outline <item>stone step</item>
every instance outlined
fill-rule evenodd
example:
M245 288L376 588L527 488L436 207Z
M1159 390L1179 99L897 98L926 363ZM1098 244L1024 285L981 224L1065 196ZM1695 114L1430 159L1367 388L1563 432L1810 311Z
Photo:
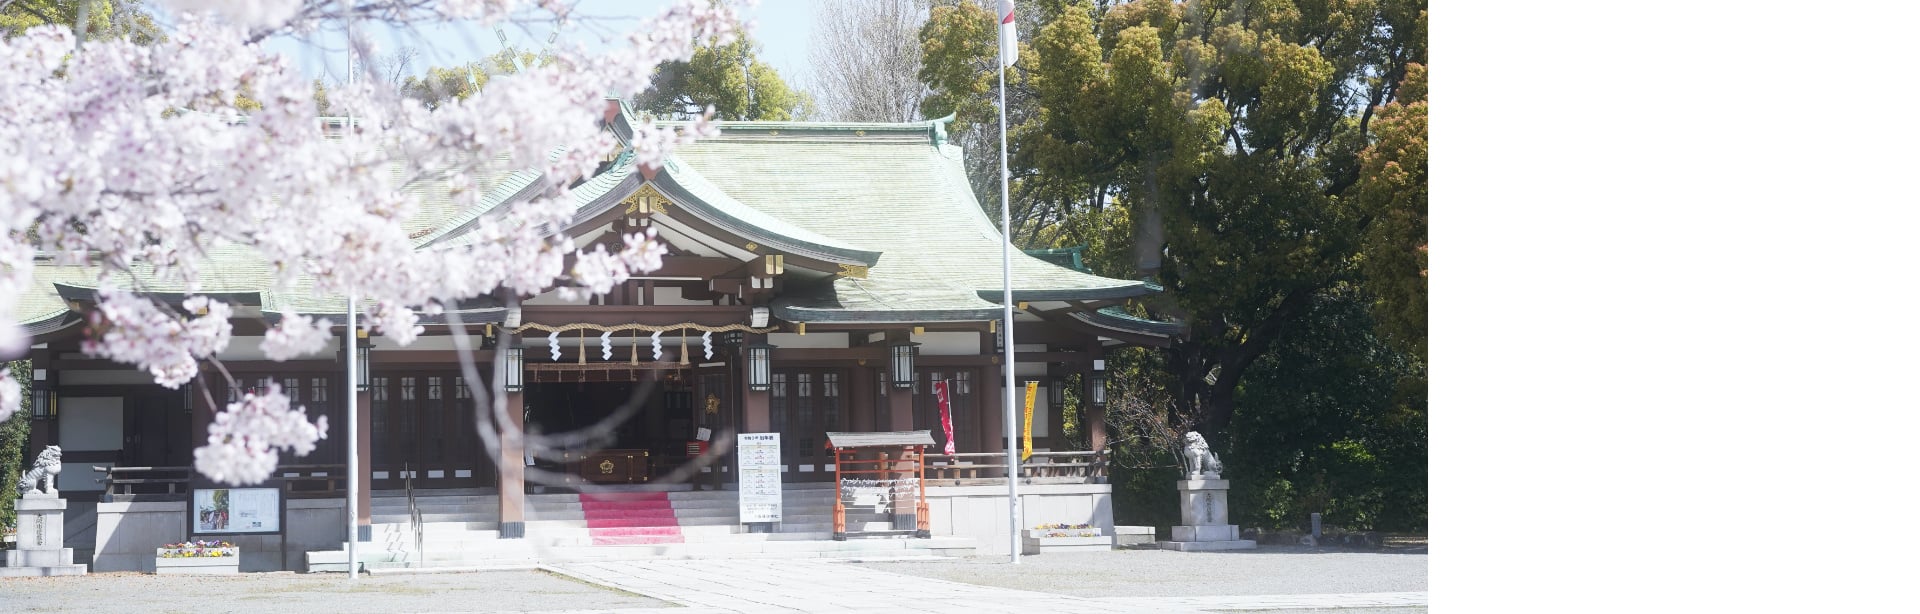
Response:
M415 488L415 497L465 496L497 494L497 487L471 487L469 488ZM404 499L406 495L405 489L380 489L371 491L371 497L378 498L396 497Z
M417 496L415 500L416 504L462 505L477 504L498 504L498 493L487 494L430 496ZM396 506L404 508L406 504L406 499L403 495L398 497L375 497L370 500L373 506Z
M498 512L490 513L423 513L421 517L422 523L459 522L466 522L470 523L479 522L498 522ZM405 523L410 522L410 515L405 513L391 514L384 514L376 513L373 517L374 523Z
M491 502L460 503L450 502L420 502L415 506L424 513L431 512L486 511L500 509L496 500ZM376 513L406 513L410 508L405 505L374 505L371 509Z
M423 530L427 532L437 532L483 530L490 530L497 529L498 523L496 517L481 521L429 521L421 523ZM410 522L402 520L395 522L377 522L372 525L375 532L385 530L410 531Z
M522 565L604 561L609 560L730 558L753 559L784 558L879 558L924 559L931 557L972 555L975 547L972 539L962 538L904 539L853 539L837 542L826 539L824 533L808 534L743 534L721 541L627 545L590 545L564 543L557 539L555 544L524 543L520 548L481 552L428 552L424 558L399 558L362 555L363 569ZM341 551L308 553L308 571L345 571L345 553Z

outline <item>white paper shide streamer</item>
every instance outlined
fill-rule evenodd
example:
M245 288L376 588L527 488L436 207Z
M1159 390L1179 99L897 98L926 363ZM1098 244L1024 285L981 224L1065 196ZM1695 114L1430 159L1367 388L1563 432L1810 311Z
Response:
M609 330L602 333L600 336L602 351L602 360L612 360L613 348L610 337L613 332Z
M559 331L553 331L548 337L552 361L559 361L561 358L561 351L558 341Z
M713 357L713 346L711 337L712 333L711 331L704 331L702 335L702 340L704 352L704 358L710 361Z
M660 340L661 331L654 331L651 335L652 353L653 359L656 361L662 360L663 355L661 338Z

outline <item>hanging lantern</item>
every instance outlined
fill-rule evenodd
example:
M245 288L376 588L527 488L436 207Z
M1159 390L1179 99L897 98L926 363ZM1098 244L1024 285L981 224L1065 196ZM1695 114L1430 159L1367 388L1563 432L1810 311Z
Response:
M747 377L750 388L757 391L771 390L770 366L770 353L776 346L764 343L755 343L745 347L747 362Z
M33 397L32 418L44 420L58 417L58 393L50 389L36 389L31 392Z
M363 339L361 344L357 347L358 387L359 391L369 391L371 383L370 353L372 346Z
M1104 372L1094 372L1091 376L1089 381L1090 385L1090 391L1091 403L1096 406L1103 406L1107 403L1106 394L1106 390L1107 378Z
M914 361L919 343L906 342L892 344L891 349L891 365L893 372L893 382L895 387L906 388L913 386L914 380Z
M509 392L521 391L523 387L523 375L524 361L523 348L515 346L507 349L507 360L504 389Z

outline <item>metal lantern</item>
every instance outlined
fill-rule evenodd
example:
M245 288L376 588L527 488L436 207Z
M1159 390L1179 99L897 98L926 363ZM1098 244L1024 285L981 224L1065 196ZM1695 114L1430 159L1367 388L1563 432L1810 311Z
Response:
M515 346L507 348L507 359L504 388L507 392L515 392L523 390L524 348Z
M357 347L358 361L358 385L359 391L366 391L370 389L371 375L370 362L370 352L373 346L369 343L365 343L363 338L362 344Z
M1104 372L1094 372L1090 378L1090 391L1091 403L1096 406L1104 406L1106 403L1106 389L1107 379Z
M919 343L906 342L892 344L891 349L891 362L894 386L900 388L911 388L914 383L914 360Z
M777 346L764 343L755 343L745 347L747 363L747 377L750 388L757 391L765 391L771 389L770 364L771 350Z
M36 419L46 419L57 417L57 401L58 393L49 389L37 389L33 391L33 399L32 416Z

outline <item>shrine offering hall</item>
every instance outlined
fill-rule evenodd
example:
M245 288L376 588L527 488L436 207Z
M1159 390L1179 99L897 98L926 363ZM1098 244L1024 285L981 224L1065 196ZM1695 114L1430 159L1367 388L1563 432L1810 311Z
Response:
M590 558L612 547L639 554L702 556L780 548L905 549L984 554L1008 549L1000 233L969 189L961 152L938 121L898 124L722 123L723 135L680 149L659 169L633 168L631 148L609 152L600 172L571 188L578 207L566 231L580 248L619 251L623 235L651 227L668 246L663 267L584 302L495 292L422 320L427 332L406 347L380 336L335 339L328 351L285 362L268 361L258 348L263 334L285 312L326 316L345 334L347 299L276 287L270 265L242 246L215 246L198 291L235 305L233 340L218 358L231 379L207 363L194 384L169 391L132 367L86 356L80 348L100 271L42 262L18 312L34 339L31 450L59 444L66 464L57 484L70 501L66 541L94 571L155 570L155 547L190 539L226 539L241 548L241 570L344 571L348 538L367 568ZM1031 434L1033 454L1018 470L1026 524L1085 524L1113 535L1111 487L1105 482L1105 352L1124 345L1164 346L1180 326L1128 316L1120 304L1159 290L1150 283L1094 276L1071 249L1014 254L1012 265L1017 432ZM193 453L218 407L273 383L332 428L313 454L283 457L276 479L253 490L210 483L192 471ZM486 196L474 205L456 205L446 184L410 184L424 205L410 230L419 250L460 245L477 220L536 195L539 175L498 162L482 183ZM498 420L549 440L537 449L482 437ZM638 119L623 104L609 100L607 128L625 143ZM503 415L477 404L476 391L491 391L497 372L505 394ZM358 447L347 448L349 396L357 399ZM181 300L184 288L140 278L163 299ZM358 497L346 499L349 456L357 459ZM357 362L359 386L348 388L349 362Z

